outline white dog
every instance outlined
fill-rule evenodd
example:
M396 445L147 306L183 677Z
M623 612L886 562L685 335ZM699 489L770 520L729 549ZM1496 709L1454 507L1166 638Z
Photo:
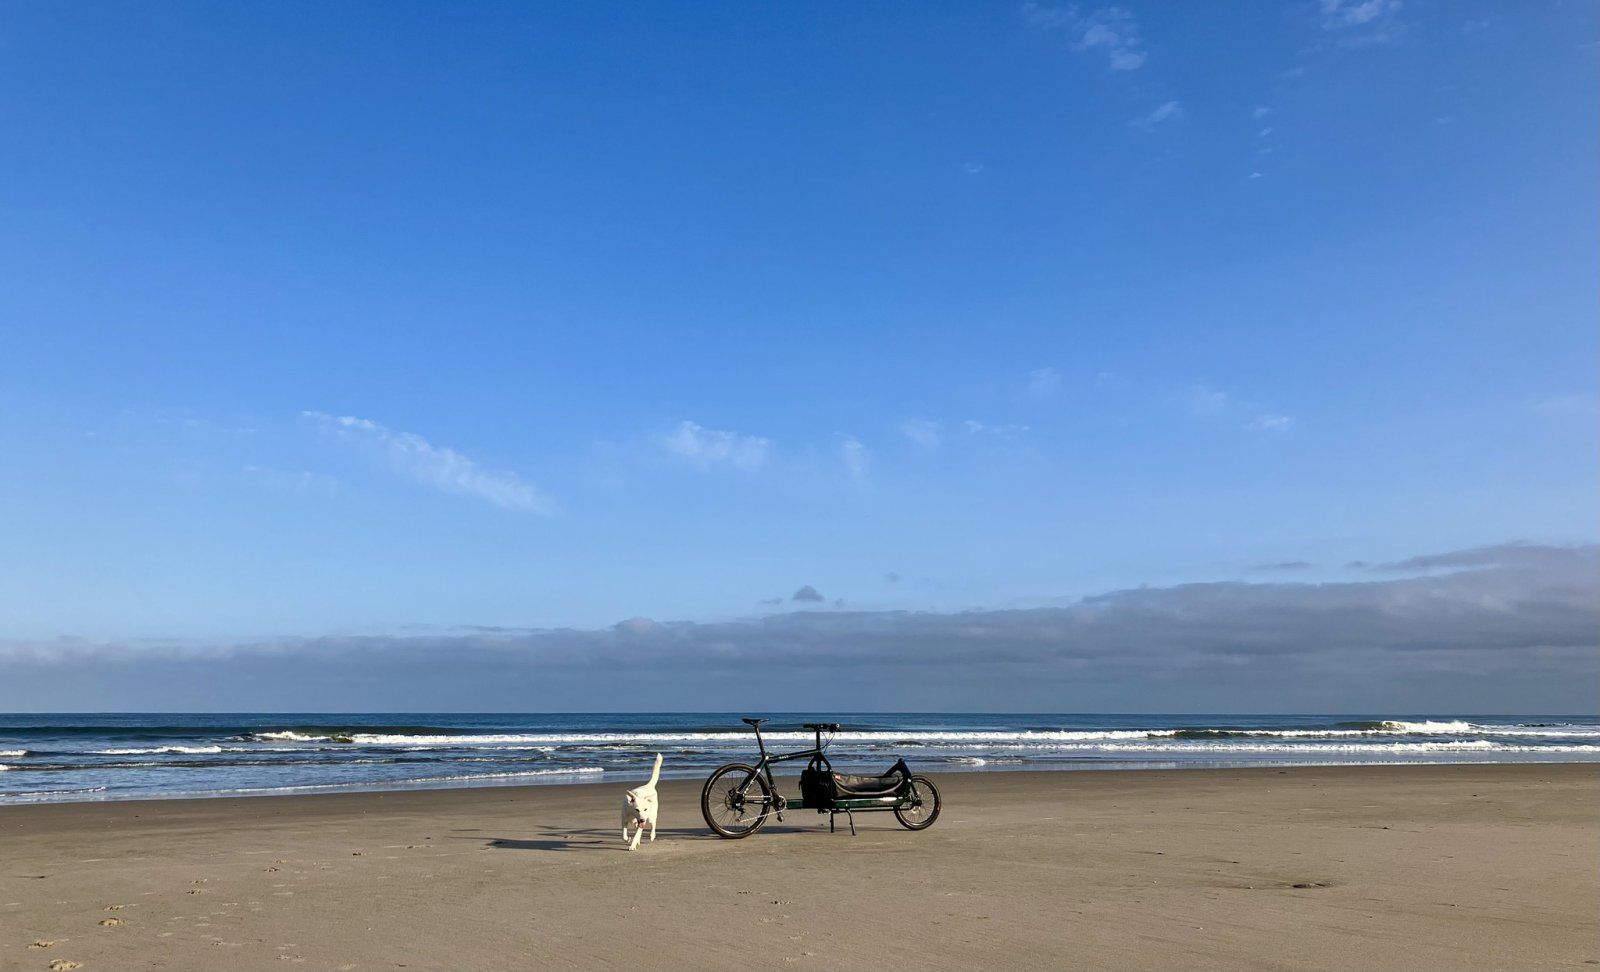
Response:
M625 793L621 812L622 832L623 839L629 841L629 851L638 849L645 826L649 826L651 842L655 840L659 804L656 786L658 782L663 761L662 755L657 752L652 773L648 782ZM629 830L630 826L635 828L630 840Z

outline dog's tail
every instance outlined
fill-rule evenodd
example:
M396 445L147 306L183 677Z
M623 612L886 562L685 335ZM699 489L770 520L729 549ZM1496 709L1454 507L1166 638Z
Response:
M656 753L654 765L650 779L647 785L654 786L658 783L663 762L663 757L661 753Z

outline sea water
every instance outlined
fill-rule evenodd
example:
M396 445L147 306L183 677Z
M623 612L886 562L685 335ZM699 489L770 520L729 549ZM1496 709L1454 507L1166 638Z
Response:
M1003 770L1397 763L1600 762L1600 719L1594 716L1310 715L1222 715L885 714L819 713L495 714L0 714L0 803L238 795L636 780L646 776L655 751L666 754L666 777L695 777L729 761L755 761L755 737L738 716L759 714L772 720L762 731L771 751L794 751L812 744L801 722L839 722L845 727L829 739L828 756L840 770L881 771L902 755L915 768L931 772ZM801 763L787 763L779 771L797 772Z

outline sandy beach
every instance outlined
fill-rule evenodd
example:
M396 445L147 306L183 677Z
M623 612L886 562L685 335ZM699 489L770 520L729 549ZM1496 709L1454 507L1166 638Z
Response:
M665 782L661 839L629 855L616 832L618 784L256 798L0 807L0 969L266 969L747 969L754 966L871 969L1555 969L1597 964L1600 896L1600 768L1575 764L952 774L939 777L947 808L935 828L919 834L901 830L887 814L859 817L860 836L828 832L825 817L797 813L742 842L712 839L697 815L698 783Z

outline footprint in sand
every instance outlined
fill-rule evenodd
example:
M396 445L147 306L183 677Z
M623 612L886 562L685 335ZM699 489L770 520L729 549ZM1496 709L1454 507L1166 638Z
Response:
M109 917L99 921L98 925L107 927L123 925L122 919L115 917Z
M28 947L41 949L53 947L56 943L54 940L38 940L29 944Z
M104 910L111 911L118 911L123 910L127 906L120 904L114 904L109 906Z
M48 967L53 972L68 972L82 967L80 963L73 961L57 959L51 962Z

